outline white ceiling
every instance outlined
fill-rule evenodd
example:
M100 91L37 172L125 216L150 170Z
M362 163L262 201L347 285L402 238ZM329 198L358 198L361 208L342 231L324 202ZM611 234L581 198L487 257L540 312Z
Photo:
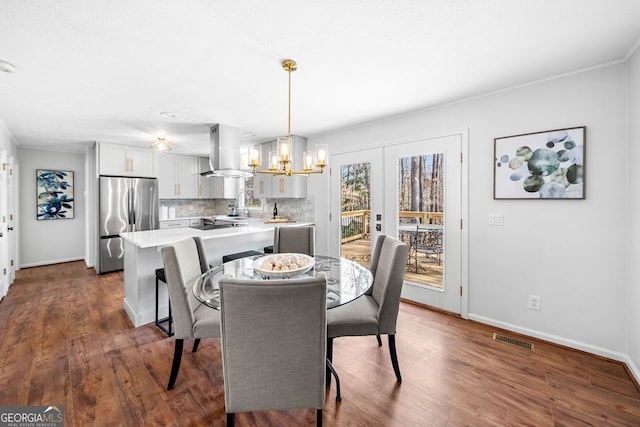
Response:
M149 146L161 132L174 144L174 152L207 154L209 125L220 122L243 130L243 143L287 134L287 75L279 63L287 57L298 61L298 70L292 74L292 133L310 136L624 59L640 41L640 0L324 0L320 1L280 0L182 0L2 0L0 7L0 58L15 65L14 74L0 73L0 117L19 145L76 151L95 141ZM164 110L176 115L171 119L160 116Z

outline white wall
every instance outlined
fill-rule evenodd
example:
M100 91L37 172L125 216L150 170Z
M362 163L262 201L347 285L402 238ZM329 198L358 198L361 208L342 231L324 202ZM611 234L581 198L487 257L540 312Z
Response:
M621 360L627 352L626 318L627 300L626 220L627 216L626 65L622 63L457 103L311 138L309 144L328 143L332 153L349 151L356 147L379 146L418 136L436 136L447 132L469 130L469 276L468 297L470 318ZM587 127L586 154L586 200L493 200L493 144L496 137L583 125ZM329 176L322 176L310 181L310 193L318 200L328 199ZM542 311L527 310L528 294L541 295ZM504 213L504 227L488 227L489 213ZM317 220L319 235L328 237L328 221ZM319 251L328 249L327 241L318 242Z
M628 62L628 103L629 154L628 159L630 173L628 190L629 200L629 248L627 259L629 266L629 292L627 297L628 323L628 353L636 367L640 367L640 244L640 225L637 221L640 217L640 195L638 191L640 184L640 171L637 166L640 162L640 50L637 48ZM636 370L636 377L640 376L640 372Z
M17 159L17 146L11 134L2 120L0 118L0 150L7 150L8 155L12 156Z
M85 220L85 263L89 268L94 267L97 262L98 236L98 228L97 223L99 214L98 197L99 190L96 169L97 162L96 147L95 142L87 151L84 158L85 165L85 195L84 200L87 214Z
M21 232L20 237L20 268L85 259L85 224L86 208L84 194L85 189L84 154L19 148L18 153L21 163L19 176L20 186L20 195L19 199ZM42 221L36 220L36 169L46 169L69 170L74 172L74 218Z

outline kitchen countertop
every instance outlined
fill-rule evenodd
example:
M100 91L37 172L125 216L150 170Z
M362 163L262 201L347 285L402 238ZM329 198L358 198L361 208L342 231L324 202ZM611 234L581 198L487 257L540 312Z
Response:
M216 219L224 221L252 220L260 220L265 218L250 217L244 216L237 216L235 217L227 215L216 214L212 215L201 215L184 217L166 218L159 219L160 222L175 221L180 221L206 218L211 219Z
M289 224L264 224L265 218L239 218L248 225L238 225L233 227L211 230L201 230L189 227L183 227L171 229L163 229L121 233L120 236L125 240L140 248L148 248L168 245L189 237L195 236L199 236L204 240L236 236L245 234L260 233L268 230L272 230L277 226L286 226L313 225L309 222L300 222Z

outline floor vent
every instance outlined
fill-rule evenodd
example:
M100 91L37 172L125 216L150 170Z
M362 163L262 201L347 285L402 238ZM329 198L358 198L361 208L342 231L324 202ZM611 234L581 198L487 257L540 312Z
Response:
M523 341L495 333L493 335L493 339L497 341L499 341L520 347L529 350L533 351L534 349L534 345Z

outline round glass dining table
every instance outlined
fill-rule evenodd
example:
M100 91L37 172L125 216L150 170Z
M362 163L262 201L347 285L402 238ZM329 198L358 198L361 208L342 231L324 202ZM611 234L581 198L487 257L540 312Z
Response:
M327 277L327 310L350 302L365 294L373 284L373 276L369 269L357 263L345 258L338 258L320 255L314 255L314 267L307 272L291 277L296 278L314 276L321 272L325 273ZM203 304L216 310L220 310L219 290L218 281L222 276L228 274L238 279L245 279L264 280L266 284L269 279L264 278L261 274L254 270L254 261L262 256L258 255L229 261L219 266L211 268L197 279L193 286L193 293L197 300ZM336 380L336 400L341 401L340 382L339 377L328 357L326 361L328 370Z
M327 309L335 307L351 302L366 293L373 283L372 273L365 267L351 260L320 255L314 255L314 267L307 272L294 276L296 278L314 276L323 271L327 277ZM214 309L220 309L218 281L221 276L228 274L238 279L247 279L266 280L253 267L254 261L262 256L253 256L229 261L219 266L211 268L196 280L193 287L193 293L198 301Z

